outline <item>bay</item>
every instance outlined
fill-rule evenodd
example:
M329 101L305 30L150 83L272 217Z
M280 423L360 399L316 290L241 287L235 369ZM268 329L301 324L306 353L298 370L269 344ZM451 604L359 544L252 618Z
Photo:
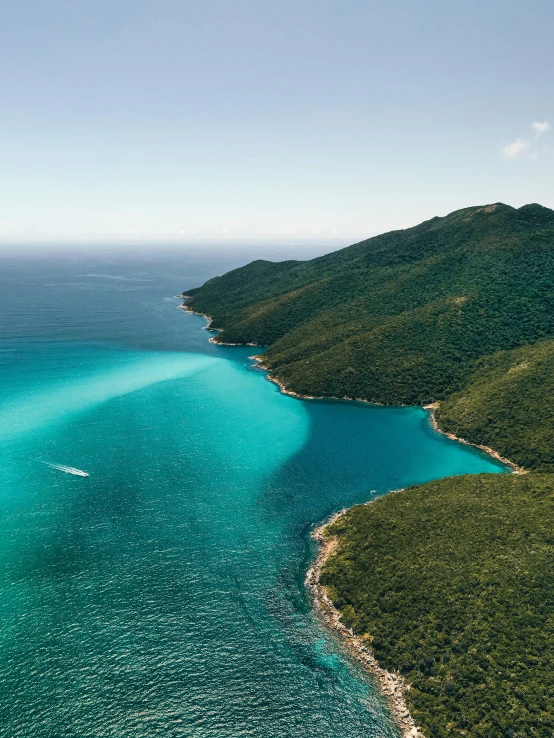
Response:
M224 348L209 343L202 318L184 313L174 295L246 260L244 254L142 252L131 254L5 254L0 257L0 457L0 736L44 738L154 737L395 736L387 711L369 680L313 618L302 581L313 550L308 534L313 526L335 511L405 485L454 474L506 471L500 464L472 449L433 433L425 412L417 408L380 408L354 403L298 400L281 394L250 361L253 348ZM87 478L48 466L58 464L85 471Z

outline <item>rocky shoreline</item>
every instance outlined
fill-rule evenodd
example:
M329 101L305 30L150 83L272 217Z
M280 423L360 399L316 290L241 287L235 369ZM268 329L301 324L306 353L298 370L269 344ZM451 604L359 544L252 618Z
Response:
M213 322L211 317L203 313L194 310L185 303L178 306L186 312L204 317L210 323L204 327L206 330L218 333L222 330L220 329L212 327L211 323ZM258 346L258 344L252 343L235 343L216 341L215 337L211 337L209 341L218 345L225 346ZM176 296L179 298L187 298L188 296L181 294Z
M400 730L403 738L424 738L423 734L416 725L408 709L404 694L409 690L409 686L400 674L389 672L380 667L367 643L342 623L340 612L333 604L320 580L321 573L326 561L336 548L339 539L326 535L327 528L348 511L344 510L332 516L326 523L312 531L312 537L319 545L319 550L316 560L308 570L305 581L307 589L312 598L314 609L323 624L339 636L350 654L371 674L375 677L381 692L388 704L393 718ZM440 429L436 417L438 403L422 406L428 412L431 426L434 430L451 439L479 449L511 468L513 473L523 474L527 472L513 462L503 457L491 448L470 442ZM301 394L288 389L283 382L267 373L266 378L278 386L282 393L299 399L310 400L330 399L361 402L376 405L360 398L340 397L321 397ZM212 326L213 319L208 315L195 311L185 303L181 307L187 312L200 315L210 322L206 327L210 331L219 331ZM263 364L263 356L252 356L259 369L269 372L269 368ZM254 343L242 344L217 341L212 337L210 341L222 346L259 345ZM177 296L186 300L186 294Z
M440 428L437 421L436 414L439 404L435 403L422 406L429 414L429 419L433 430L450 439L464 444L480 450L509 467L514 474L525 474L529 472L509 459L501 455L496 451L490 447L481 444L477 444L455 435ZM380 403L370 402L362 398L319 396L313 396L300 394L288 389L280 380L268 374L266 378L277 385L282 393L299 399L312 400L320 400L329 399L359 402L374 405L384 406ZM251 356L252 359L258 362L258 367L263 370L269 371L268 367L263 365L261 357Z
M282 393L299 399L310 400L334 400L354 402L358 402L375 406L385 407L382 403L373 402L360 398L354 398L346 396L341 397L333 396L315 396L302 394L288 389L285 384L276 378L268 374L266 377L267 380L277 385ZM262 363L262 357L252 356L251 359L255 360L258 364L258 368L265 371L270 371L270 369ZM246 344L249 345L257 345L255 344Z
M326 561L333 553L338 543L338 538L326 535L326 529L348 511L344 510L332 516L326 523L312 531L312 537L319 545L319 552L315 561L308 571L306 577L306 586L312 598L315 611L325 626L340 636L350 655L362 664L366 670L375 677L383 696L387 702L393 718L404 738L423 738L423 735L416 725L408 709L405 698L405 694L409 687L401 675L389 672L380 667L372 652L362 638L357 636L341 622L340 611L334 606L327 593L326 589L320 582L321 573Z
M514 462L502 456L492 448L484 445L474 443L443 430L439 427L436 416L436 412L440 403L433 403L422 407L429 412L431 427L437 432L447 437L452 440L465 444L486 452L487 454L511 468L513 474L525 474L529 472Z

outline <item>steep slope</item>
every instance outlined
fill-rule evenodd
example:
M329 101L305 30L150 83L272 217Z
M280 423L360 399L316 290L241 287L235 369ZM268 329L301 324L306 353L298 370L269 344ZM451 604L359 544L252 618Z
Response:
M309 262L256 262L207 282L203 287L189 291L191 309L213 316L213 326L222 330L217 340L269 345L264 361L274 376L296 392L330 396L347 396L387 403L424 403L443 398L463 386L479 358L500 350L514 348L554 334L554 212L537 204L516 209L498 204L460 210L444 218L435 218L409 230L387 233Z
M509 351L498 352L478 361L474 372L469 378L464 388L441 402L437 415L441 428L474 443L488 446L527 469L554 472L554 340L545 340L532 345Z

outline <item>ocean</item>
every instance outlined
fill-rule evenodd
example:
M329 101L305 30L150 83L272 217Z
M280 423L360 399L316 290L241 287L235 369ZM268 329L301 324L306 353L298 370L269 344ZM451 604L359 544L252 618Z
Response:
M175 295L247 260L245 253L139 251L135 253L5 253L0 256L0 639L0 736L34 738L242 738L359 738L396 736L386 708L370 680L314 618L304 588L304 575L314 552L309 531L333 512L401 487L453 474L505 471L501 465L479 452L432 432L426 412L417 408L383 408L348 402L299 400L282 394L251 361L252 347L219 347L209 343L204 318L183 312Z

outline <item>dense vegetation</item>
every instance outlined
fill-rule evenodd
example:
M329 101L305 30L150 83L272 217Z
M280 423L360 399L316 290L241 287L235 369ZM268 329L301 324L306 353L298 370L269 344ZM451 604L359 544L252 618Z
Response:
M546 340L511 351L497 352L478 361L474 372L463 389L441 402L438 417L440 426L446 430L476 443L487 445L526 468L554 472L554 340Z
M347 624L359 634L368 634L381 666L402 672L411 685L406 697L414 718L428 736L471 736L487 738L551 737L554 730L554 474L482 475L444 479L384 497L368 505L353 508L330 529L339 539L338 552L327 561L322 577Z
M189 291L191 308L213 316L213 326L222 330L218 340L270 345L265 360L273 375L297 392L329 396L348 396L386 403L424 403L442 399L463 387L479 359L500 350L512 349L554 334L554 211L534 204L517 209L498 204L461 210L443 218L436 218L410 229L388 233L310 261L273 263L258 261L207 282L203 287Z
M482 736L487 738L550 737L554 734L554 473L554 459L554 211L533 204L517 209L500 204L462 210L407 230L389 233L307 262L254 262L189 292L192 309L211 315L221 341L269 345L264 361L275 377L302 394L359 398L389 404L422 404L440 400L437 418L441 428L473 442L489 446L533 472L524 476L490 475L442 480L383 498L369 506L355 508L332 527L341 540L337 554L326 564L323 579L345 620L356 632L370 636L377 658L384 667L402 672L412 686L408 698L414 717L428 736Z

